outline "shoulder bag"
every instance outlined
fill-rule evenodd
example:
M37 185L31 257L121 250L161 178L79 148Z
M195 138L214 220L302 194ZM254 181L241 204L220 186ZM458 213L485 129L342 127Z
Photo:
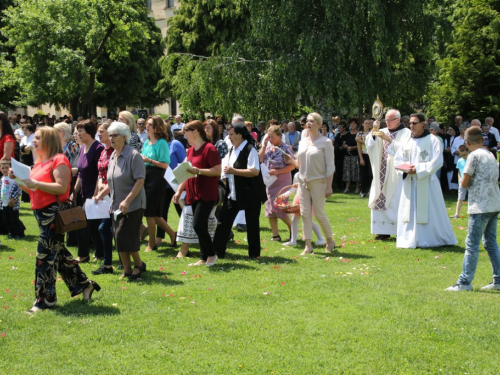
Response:
M59 200L59 196L56 194L56 199L59 207L59 211L55 215L54 221L55 229L56 233L60 234L83 228L87 226L87 221L85 213L81 206L73 206L72 202L68 201L69 207ZM51 177L53 182L55 182L52 165L53 160L51 163Z

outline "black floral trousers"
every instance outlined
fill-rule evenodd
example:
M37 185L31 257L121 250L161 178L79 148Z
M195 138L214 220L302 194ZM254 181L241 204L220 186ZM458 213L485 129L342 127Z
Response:
M78 263L64 245L64 234L56 234L54 223L55 215L59 209L58 204L53 204L41 209L34 211L35 217L38 223L40 231L36 257L35 286L35 299L34 306L43 309L53 307L57 299L56 291L57 271L60 274L62 279L69 289L73 297L83 292L89 285L89 280L85 274L81 269Z

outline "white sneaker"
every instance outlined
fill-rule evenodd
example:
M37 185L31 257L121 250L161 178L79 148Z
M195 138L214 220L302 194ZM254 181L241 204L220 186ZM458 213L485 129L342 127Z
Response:
M446 290L449 291L472 291L473 289L472 285L468 284L456 284L452 286L447 288Z
M297 245L297 243L292 241L289 241L282 244L285 246L293 246Z
M325 243L327 243L325 239L324 238L321 240L319 240L315 242L316 247L317 246L322 246L327 244Z
M481 290L500 290L500 284L491 283L481 288Z

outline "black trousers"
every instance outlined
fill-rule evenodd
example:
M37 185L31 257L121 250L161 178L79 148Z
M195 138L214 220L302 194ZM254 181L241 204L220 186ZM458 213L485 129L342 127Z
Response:
M361 192L367 194L370 190L373 178L372 170L370 162L370 159L368 154L362 154L364 162L365 162L365 166L361 166L361 163L360 166L360 172Z
M250 258L255 258L260 257L261 250L259 221L261 210L261 204L257 203L246 208L243 208L235 201L229 200L226 196L220 215L219 225L217 227L214 239L214 244L218 258L225 258L227 246L227 241L229 237L233 223L239 211L244 209L247 228L248 252Z
M206 261L208 257L215 256L214 244L210 235L208 228L208 220L211 212L214 207L216 202L214 201L207 202L203 201L196 201L191 204L193 212L193 228L196 233L198 237L200 250L200 259Z
M19 211L12 208L14 207L4 206L2 210L2 216L4 225L7 231L14 237L20 237L24 236L24 228L25 230L24 224L20 221L19 216Z
M336 156L335 163L335 176L333 181L332 179L332 190L333 188L334 180L337 184L337 188L341 191L344 187L344 183L342 179L343 177L343 170L344 158L343 156L338 158Z
M87 227L77 230L78 248L78 257L83 258L89 257L90 249L91 245L95 248L94 257L99 258L103 258L104 254L102 240L99 231L99 226L101 223L102 219L94 219L90 220L87 220ZM86 198L84 198L82 204L83 205L85 204Z
M169 186L166 190L163 208L162 217L168 224L168 218L169 208L171 204L173 195L175 194L174 190L170 187ZM165 231L157 225L157 229L156 236L158 238L165 238ZM174 206L180 218L182 211L182 209L179 204L174 204Z

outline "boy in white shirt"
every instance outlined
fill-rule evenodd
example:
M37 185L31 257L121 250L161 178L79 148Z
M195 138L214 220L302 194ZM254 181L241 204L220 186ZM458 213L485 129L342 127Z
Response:
M482 238L484 247L488 253L493 271L493 282L480 290L500 290L500 251L496 239L498 216L500 212L500 190L498 186L498 165L495 158L491 152L483 148L483 136L480 127L470 127L465 134L465 139L470 151L464 170L461 186L468 189L469 195L468 213L470 214L467 236L465 242L465 251L463 263L463 270L456 284L446 289L450 291L456 291L473 290L472 283L478 263L479 245Z

